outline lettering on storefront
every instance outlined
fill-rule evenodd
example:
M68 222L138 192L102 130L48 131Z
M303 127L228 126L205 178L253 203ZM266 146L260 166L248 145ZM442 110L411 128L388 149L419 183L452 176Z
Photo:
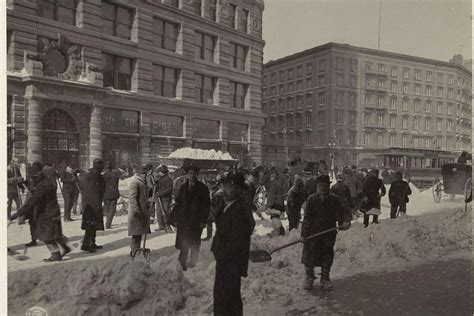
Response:
M152 114L151 119L151 133L154 135L166 136L183 137L183 123L184 119L180 116L176 116L157 114Z
M112 109L107 109L107 108L103 110L102 117L102 127L104 132L114 132L131 133L135 134L139 133L139 128L138 119L139 115L138 112L132 111Z
M193 135L195 138L214 139L219 139L220 137L220 122L218 121L209 120L201 119L194 119L193 130Z
M248 125L246 124L229 122L228 125L228 139L234 141L242 141L242 136L244 140L244 142L246 142L248 137L247 138Z

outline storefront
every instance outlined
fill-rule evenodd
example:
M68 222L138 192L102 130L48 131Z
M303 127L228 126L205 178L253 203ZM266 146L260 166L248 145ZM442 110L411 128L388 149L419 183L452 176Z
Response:
M165 157L174 151L179 148L185 147L184 132L184 117L172 115L158 114L153 113L150 117L150 128L151 140L150 149L152 162L156 162L159 156Z
M214 120L202 119L194 118L193 121L193 142L192 146L195 148L211 150L210 149L218 150L222 150L221 133L221 122Z
M227 136L228 134L228 146L227 150L233 158L243 161L248 154L248 136L249 126L246 124L230 122L228 124Z
M110 161L113 167L117 167L128 171L131 175L141 163L140 155L139 129L139 111L122 110L118 109L104 108L102 115L103 147L103 157L104 161Z

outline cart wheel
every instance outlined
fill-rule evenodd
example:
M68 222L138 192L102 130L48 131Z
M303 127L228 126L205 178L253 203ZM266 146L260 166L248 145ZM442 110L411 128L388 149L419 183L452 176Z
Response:
M472 179L470 178L466 181L464 189L464 200L467 204L469 198L472 194Z
M435 203L439 203L441 200L442 194L443 188L442 190L442 185L441 181L437 178L436 178L433 183L432 189L433 199Z

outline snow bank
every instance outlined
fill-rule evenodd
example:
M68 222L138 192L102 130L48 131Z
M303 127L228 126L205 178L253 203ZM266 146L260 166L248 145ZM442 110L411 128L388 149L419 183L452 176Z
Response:
M220 160L233 160L232 156L228 153L224 153L220 151L213 150L206 150L190 148L182 148L178 149L170 154L167 158L176 158L181 159L186 158L197 159Z

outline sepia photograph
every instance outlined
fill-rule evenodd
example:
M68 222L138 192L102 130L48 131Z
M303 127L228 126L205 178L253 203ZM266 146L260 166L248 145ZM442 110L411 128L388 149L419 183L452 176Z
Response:
M303 315L412 316L474 315L472 232L472 0L5 0L0 3L4 34L3 85L5 108L0 116L7 127L2 135L4 173L1 191L7 211L2 220L4 245L1 315L52 316L178 315L255 316Z

